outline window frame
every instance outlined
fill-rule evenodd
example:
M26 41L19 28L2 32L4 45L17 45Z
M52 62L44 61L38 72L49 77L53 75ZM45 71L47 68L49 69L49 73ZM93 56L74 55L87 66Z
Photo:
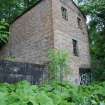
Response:
M77 17L77 22L79 30L80 29L82 29L82 19L79 17Z
M61 8L62 18L66 20L67 22L68 20L68 13L66 8L62 6Z
M73 51L74 56L79 56L78 45L78 41L74 39L72 39Z

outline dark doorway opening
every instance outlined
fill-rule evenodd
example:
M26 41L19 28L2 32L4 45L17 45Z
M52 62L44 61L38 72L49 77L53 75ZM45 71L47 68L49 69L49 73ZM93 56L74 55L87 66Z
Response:
M89 85L91 83L92 77L91 69L89 68L81 68L79 69L80 79L80 85Z

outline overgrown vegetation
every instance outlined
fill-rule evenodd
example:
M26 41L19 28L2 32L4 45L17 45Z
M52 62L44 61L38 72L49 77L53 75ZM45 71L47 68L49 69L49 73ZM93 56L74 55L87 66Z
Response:
M105 81L105 0L78 0L79 2L80 7L81 9L84 13L86 15L90 18L87 18L90 20L88 24L89 38L90 44L91 56L92 60L92 64L93 74L95 81Z
M9 38L9 27L8 23L7 23L4 21L0 21L0 47L1 47L7 43Z
M69 64L68 63L70 62L68 62L70 58L69 57L67 52L63 50L55 49L50 49L48 53L49 63L49 80L55 80L61 82L63 82L64 77L68 71L69 73L70 71Z
M57 83L47 84L43 86L39 86L31 85L25 81L12 85L6 84L0 84L0 104L3 105L105 105L105 82L95 85L94 84L90 86L79 86L79 87L72 85L70 85L66 83ZM60 89L60 88L62 88L62 93Z

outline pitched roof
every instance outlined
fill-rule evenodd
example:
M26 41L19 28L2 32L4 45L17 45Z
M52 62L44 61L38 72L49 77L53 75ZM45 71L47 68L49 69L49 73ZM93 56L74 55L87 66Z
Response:
M27 9L20 14L22 15L17 16L11 23L11 24L17 20L19 18L29 11L38 4L42 1L44 0L37 0L37 2L36 2L31 6ZM75 1L71 0L73 4L74 4L84 17L85 19L86 17L82 11L80 9L74 2Z
M17 20L19 18L29 11L43 0L37 0L37 2L36 2L31 6L25 10L18 16L11 22L11 24Z

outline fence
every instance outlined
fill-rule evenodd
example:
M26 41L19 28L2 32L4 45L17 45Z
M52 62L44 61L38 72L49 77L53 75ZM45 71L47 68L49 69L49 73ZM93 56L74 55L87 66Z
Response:
M47 77L47 67L43 65L41 65L26 63L15 62L7 61L0 61L0 82L1 82L5 83L3 82L10 83L15 83L19 81L26 80L30 82L32 84L38 84L44 81Z

